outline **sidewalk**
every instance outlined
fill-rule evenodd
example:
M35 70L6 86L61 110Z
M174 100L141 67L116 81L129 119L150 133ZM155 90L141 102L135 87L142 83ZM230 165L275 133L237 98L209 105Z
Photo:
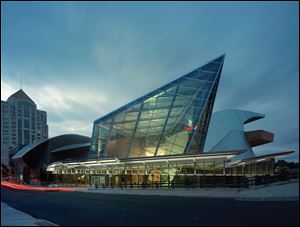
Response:
M147 189L135 188L132 189L128 188L120 189L122 188L100 188L96 189L94 188L90 188L87 190L83 190L80 192L89 193L116 194L135 195L147 195L170 196L197 197L216 198L233 198L237 200L262 201L260 200L269 201L299 201L299 181L284 182L280 182L268 185L269 186L259 186L252 188L245 188L247 189L239 188L176 188L175 189L169 188L159 189L151 188Z
M268 186L263 187L259 187L242 191L237 195L236 200L260 201L262 200L267 201L299 201L299 181L297 182L293 182L285 184L276 184Z
M17 210L9 206L1 201L1 226L58 226L58 225L42 219L37 219L23 212Z
M172 196L195 197L203 197L226 198L235 198L236 196L240 191L240 189L228 188L199 188L191 189L183 188L179 188L171 189L173 188L158 189L152 188L154 189L148 188L150 189L132 188L134 189L126 188L122 189L118 188L107 188L103 189L102 188L98 189L90 189L85 191L81 191L81 192L88 193L92 193L115 194L138 195L143 195L147 196L149 195L168 196Z

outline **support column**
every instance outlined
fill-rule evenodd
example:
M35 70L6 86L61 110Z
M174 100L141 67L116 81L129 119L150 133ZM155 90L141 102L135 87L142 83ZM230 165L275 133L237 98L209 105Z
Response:
M137 119L135 125L133 132L131 136L128 148L127 156L126 156L128 159L132 146L132 144L134 140L137 128L138 128L138 126L141 116L143 110L144 102L142 102L140 107Z
M169 108L163 128L160 134L159 141L158 139L157 145L154 156L156 156L161 142L161 140L163 137L163 135L165 131L170 115L176 98L176 95L179 89L179 82L177 82L176 89L176 90L173 96L170 107Z

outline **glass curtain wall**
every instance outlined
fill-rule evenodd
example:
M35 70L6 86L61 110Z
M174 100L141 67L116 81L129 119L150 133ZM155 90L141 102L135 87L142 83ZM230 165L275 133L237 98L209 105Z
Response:
M95 121L93 131L90 158L113 157L125 158L134 157L157 156L188 153L202 152L214 101L223 64L224 55L211 62L172 82L130 103L107 115Z

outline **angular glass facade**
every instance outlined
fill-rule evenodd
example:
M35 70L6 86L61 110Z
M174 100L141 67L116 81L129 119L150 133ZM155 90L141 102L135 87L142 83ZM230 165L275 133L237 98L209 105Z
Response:
M222 56L189 73L122 107L100 118L94 122L90 158L116 157L124 158L171 155L189 153L198 153L203 152L204 144L211 114L224 61L224 54Z

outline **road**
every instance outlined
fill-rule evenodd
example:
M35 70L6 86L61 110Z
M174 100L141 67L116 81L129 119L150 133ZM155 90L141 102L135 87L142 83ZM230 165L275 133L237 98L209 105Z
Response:
M20 191L1 187L1 200L14 208L27 213L34 217L48 220L59 225L89 226L100 225L114 226L119 225L135 226L140 225L180 225L184 226L189 225L258 225L276 225L281 226L294 225L298 225L299 221L299 214L298 201L291 202L287 201L276 202L274 201L236 201L233 199L224 199L185 197L155 196L115 195L96 193L68 192L46 192Z

